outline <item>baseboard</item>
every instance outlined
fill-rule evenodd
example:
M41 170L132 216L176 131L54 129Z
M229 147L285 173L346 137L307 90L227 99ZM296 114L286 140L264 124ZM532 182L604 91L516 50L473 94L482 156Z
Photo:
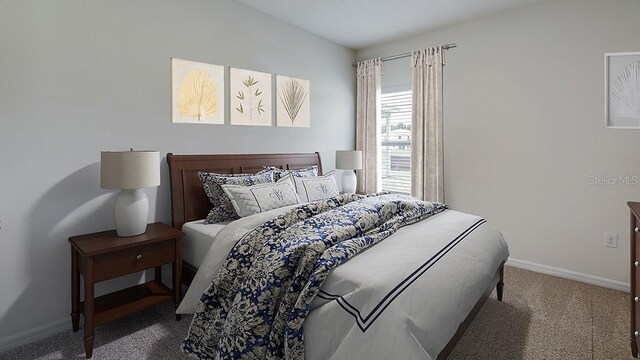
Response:
M15 348L53 335L57 333L71 329L71 322L70 318L65 318L31 329L19 333L0 339L0 354Z
M559 277L586 283L611 289L626 292L630 292L630 284L623 282L604 278L559 268L518 259L510 258L506 263L507 265L532 271Z

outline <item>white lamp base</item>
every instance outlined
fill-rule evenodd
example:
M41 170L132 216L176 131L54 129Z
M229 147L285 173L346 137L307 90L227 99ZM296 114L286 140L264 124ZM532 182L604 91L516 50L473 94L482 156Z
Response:
M114 215L116 231L118 236L123 237L135 236L145 233L148 221L149 207L148 197L144 191L137 189L132 190L121 190L116 199L114 209Z
M356 192L357 182L357 178L355 173L351 170L345 170L343 171L342 180L342 191L345 193L354 193Z

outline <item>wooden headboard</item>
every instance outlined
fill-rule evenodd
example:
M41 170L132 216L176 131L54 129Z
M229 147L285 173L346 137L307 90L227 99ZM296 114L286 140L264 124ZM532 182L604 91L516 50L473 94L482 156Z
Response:
M226 174L255 173L262 170L264 166L272 166L284 169L297 169L317 165L319 174L323 174L320 155L317 151L316 153L268 154L236 154L206 155L175 155L171 153L167 154L167 161L169 166L171 198L172 225L181 230L183 223L205 218L211 209L211 205L198 176L199 171L212 172Z

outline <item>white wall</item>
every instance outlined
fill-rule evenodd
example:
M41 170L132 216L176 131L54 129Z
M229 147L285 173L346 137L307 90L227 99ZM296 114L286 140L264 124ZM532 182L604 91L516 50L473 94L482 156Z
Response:
M591 0L571 0L546 2L360 51L356 54L358 59L386 56L439 44L457 42L458 48L447 51L444 79L445 190L446 202L456 209L486 217L494 227L502 231L509 245L511 257L628 283L629 230L627 200L640 200L640 185L590 185L589 176L640 176L640 131L604 129L604 52L640 51L640 1L628 0L605 1ZM409 60L384 62L383 87L410 83ZM619 233L619 247L614 249L603 247L605 231Z
M99 159L101 150L135 148L182 154L199 153L256 153L320 151L325 169L333 169L335 149L353 149L355 128L354 75L352 65L354 52L237 3L223 0L157 1L148 0L130 1L10 1L0 0L0 346L10 335L63 319L70 325L70 261L68 236L112 228L114 192L99 189ZM170 56L309 79L311 86L311 129L174 124L170 124ZM148 190L151 204L151 221L170 221L167 165L163 159L161 187ZM99 284L97 293L140 281L139 274L126 280Z

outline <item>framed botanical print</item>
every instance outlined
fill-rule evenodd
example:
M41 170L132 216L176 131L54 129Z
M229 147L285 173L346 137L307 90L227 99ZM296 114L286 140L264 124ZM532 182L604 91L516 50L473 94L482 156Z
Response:
M276 106L277 126L286 127L310 127L310 101L309 92L310 84L308 80L294 78L277 74L276 79Z
M640 52L626 52L622 53L605 53L605 126L608 128L621 129L640 129Z
M218 124L224 124L225 115L224 98L224 67L222 66L171 58L172 123Z
M272 89L271 74L248 70L234 68L230 68L230 125L272 126Z

